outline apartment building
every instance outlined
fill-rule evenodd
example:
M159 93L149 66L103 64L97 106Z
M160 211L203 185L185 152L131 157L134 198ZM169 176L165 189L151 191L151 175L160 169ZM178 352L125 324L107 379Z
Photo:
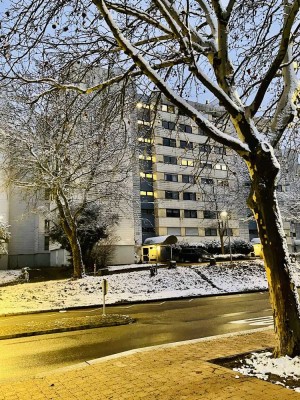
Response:
M230 167L233 163L233 154L231 150L209 139L201 129L196 125L192 119L184 115L166 99L151 96L147 98L143 96L137 104L137 133L139 144L140 185L141 219L143 242L147 237L155 236L176 235L179 240L185 240L189 242L218 239L218 223L220 223L220 212L226 210L229 216L227 234L236 237L242 237L248 241L250 233L246 224L241 222L231 199L231 193L236 183ZM197 104L197 106L210 120L219 119L224 112L221 107Z

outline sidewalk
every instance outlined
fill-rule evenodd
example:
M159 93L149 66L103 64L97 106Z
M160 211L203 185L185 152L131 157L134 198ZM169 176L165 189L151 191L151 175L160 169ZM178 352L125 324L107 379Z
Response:
M104 358L57 371L41 376L19 382L12 381L1 384L0 400L25 400L29 399L40 400L143 400L259 400L285 400L300 399L300 394L276 385L253 378L246 377L228 369L211 363L210 360L274 346L274 335L272 329L262 329L245 333L228 335L142 349Z

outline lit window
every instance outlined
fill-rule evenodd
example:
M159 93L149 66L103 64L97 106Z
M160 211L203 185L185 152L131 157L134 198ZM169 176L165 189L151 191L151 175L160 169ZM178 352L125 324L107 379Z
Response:
M150 144L153 143L153 140L149 138L141 137L139 137L138 140L139 142L148 143Z
M150 126L150 122L148 121L142 120L138 119L140 120L137 120L138 125L145 125Z
M161 110L165 112L174 113L175 113L175 107L173 105L163 104L161 106Z
M154 195L152 191L140 191L140 195L143 196L148 196L153 197Z
M194 166L194 160L188 159L181 159L181 165L184 166Z
M224 186L228 187L229 186L229 182L230 181L226 180L217 179L217 185L220 186Z
M153 179L153 174L151 173L140 172L140 177L143 178L149 179Z
M224 164L216 164L215 167L215 169L220 170L227 170L227 166Z
M140 154L139 157L140 160L146 160L151 161L152 159L152 157L148 155L144 155Z

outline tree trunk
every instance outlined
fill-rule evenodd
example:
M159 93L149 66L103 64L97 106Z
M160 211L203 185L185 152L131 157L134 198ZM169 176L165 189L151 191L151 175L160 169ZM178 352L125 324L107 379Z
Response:
M300 311L297 291L292 275L291 277L290 259L275 191L275 183L279 168L272 149L268 148L257 152L248 164L250 174L252 181L251 192L248 200L248 204L254 213L257 223L262 246L265 266L269 289L270 300L273 312L275 332L277 339L277 346L274 352L274 356L288 355L292 357L296 355L300 355Z
M83 265L81 250L81 249L76 233L75 235L71 235L69 238L69 243L70 241L72 255L73 269L73 277L77 279L82 277Z

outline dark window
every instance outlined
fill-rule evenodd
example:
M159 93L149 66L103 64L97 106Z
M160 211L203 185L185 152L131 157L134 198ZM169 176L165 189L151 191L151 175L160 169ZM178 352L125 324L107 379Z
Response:
M197 211L195 210L184 210L184 217L187 218L197 218Z
M203 217L206 219L216 219L217 215L217 213L215 211L205 210L203 212Z
M163 145L166 146L172 147L176 147L176 141L175 139L165 138L164 136L163 141Z
M44 193L45 199L46 200L50 200L51 194L51 190L47 188L46 190L45 188L45 195Z
M50 240L49 236L45 236L44 239L44 249L45 251L49 251L49 248Z
M225 236L233 236L233 233L231 228L226 228L224 232Z
M210 152L211 150L211 146L206 144L201 144L203 145L199 145L199 150L202 152Z
M229 185L229 181L227 180L217 179L217 185L220 186L224 186L228 187Z
M276 189L278 192L282 192L283 190L283 189L282 185L278 185L277 184Z
M50 220L45 220L44 223L44 229L45 233L49 233L50 225Z
M178 114L181 116L188 116L186 113L179 108L178 110Z
M166 217L173 217L180 218L180 210L178 209L166 209Z
M178 175L172 174L166 174L165 173L164 178L165 181L178 182Z
M226 153L226 149L225 147L215 146L214 147L214 152L217 154L221 154L225 155Z
M172 164L176 165L177 163L177 158L173 156L164 156L164 163L167 164Z
M175 123L170 121L162 121L162 127L169 130L174 130L175 128Z
M189 183L194 184L195 182L195 177L192 175L182 175L182 182L185 183Z
M190 192L184 192L183 195L183 200L191 200L195 201L196 199L196 193Z
M144 233L151 233L155 234L155 229L151 227L143 227L142 230Z
M204 132L202 128L198 127L198 134L203 136L207 136L205 132Z
M244 182L244 186L246 187L250 187L251 186L251 182Z
M183 124L179 124L178 130L182 132L191 133L192 133L192 127L189 125Z
M147 216L152 215L150 216L154 215L154 210L152 209L141 209L142 216Z
M152 131L151 127L141 124L138 124L137 131L138 129L138 135L141 137L149 137L147 138L151 137L152 133Z
M188 141L182 140L180 140L180 148L187 149L193 149L193 143Z
M165 191L165 199L173 199L178 200L179 198L179 192L175 191Z
M212 164L210 163L205 162L201 161L201 168L213 169L212 168Z
M217 236L217 229L215 228L205 228L205 236Z
M212 178L201 178L201 184L212 184L214 183Z

